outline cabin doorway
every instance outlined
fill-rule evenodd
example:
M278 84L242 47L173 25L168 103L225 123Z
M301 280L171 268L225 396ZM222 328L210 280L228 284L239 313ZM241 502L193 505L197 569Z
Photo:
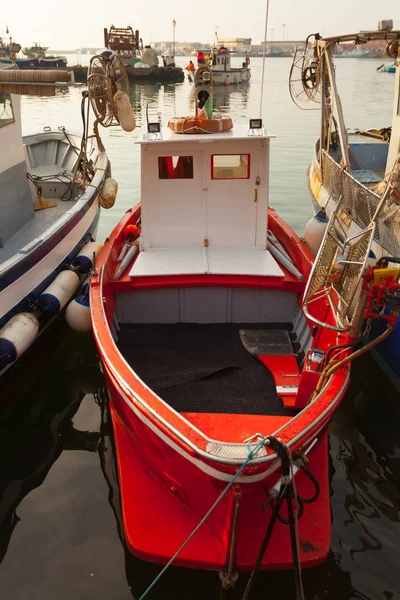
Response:
M257 242L257 209L258 191L255 184L255 178L258 171L258 162L256 153L237 153L233 154L211 154L211 177L208 183L207 194L207 217L206 230L209 246L234 247L238 246L247 247L255 247Z
M157 248L166 248L174 246L203 246L205 234L204 209L202 200L203 192L203 159L201 151L181 152L179 156L168 151L162 154L152 152L146 162L147 176L142 181L147 202L143 202L142 211L143 238L144 249Z

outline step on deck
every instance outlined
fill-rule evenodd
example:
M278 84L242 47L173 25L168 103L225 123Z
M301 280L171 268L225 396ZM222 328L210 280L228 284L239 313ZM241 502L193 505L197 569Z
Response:
M296 400L300 375L299 367L292 346L288 331L281 330L240 329L240 336L244 346L250 354L258 358L269 370L274 380L278 397L282 400L285 408L296 408L295 404Z

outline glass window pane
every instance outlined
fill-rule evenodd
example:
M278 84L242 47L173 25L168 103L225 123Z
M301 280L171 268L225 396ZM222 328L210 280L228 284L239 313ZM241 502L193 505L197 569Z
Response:
M234 154L230 155L212 155L212 179L248 179L250 176L250 154Z
M4 92L0 92L0 127L14 122L13 108L12 107L11 98L9 94Z
M158 158L159 179L193 179L193 156L163 156Z

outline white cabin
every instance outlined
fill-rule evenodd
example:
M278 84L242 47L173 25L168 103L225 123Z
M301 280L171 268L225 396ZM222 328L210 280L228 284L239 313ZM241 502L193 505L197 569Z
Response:
M0 154L0 247L34 216L33 207L27 174L26 159L22 142L21 115L20 110L20 97L0 91L0 146L2 150Z
M229 133L181 135L165 128L157 139L154 134L145 134L141 142L141 223L142 229L140 253L130 272L131 276L210 273L217 274L244 274L282 277L283 273L278 264L266 249L269 178L269 154L271 134L262 129L253 136L246 125L236 125Z

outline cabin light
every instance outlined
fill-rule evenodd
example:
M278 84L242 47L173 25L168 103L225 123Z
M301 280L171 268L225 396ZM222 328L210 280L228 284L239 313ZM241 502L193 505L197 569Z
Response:
M263 123L261 118L256 118L258 119L250 119L249 122L249 130L248 135L262 135L263 127Z
M249 124L249 129L262 129L262 119L258 118L260 119L250 119Z
M159 122L154 122L150 123L148 122L147 124L148 140L162 140L161 131L161 123Z
M148 133L157 134L159 134L161 130L160 123L158 122L154 122L152 123L148 123L147 127Z

